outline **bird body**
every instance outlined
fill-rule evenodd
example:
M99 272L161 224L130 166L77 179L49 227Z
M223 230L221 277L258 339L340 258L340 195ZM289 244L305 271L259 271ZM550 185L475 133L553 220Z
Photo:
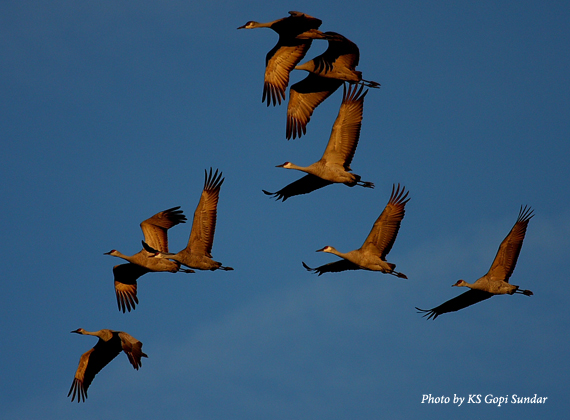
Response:
M386 255L390 252L397 235L403 218L405 214L405 206L409 199L404 186L401 190L399 184L398 187L393 186L391 196L387 205L374 224L368 236L362 246L358 249L346 253L340 252L330 245L316 251L334 254L344 259L342 260L327 264L314 269L309 267L304 262L303 264L306 269L317 273L320 275L326 272L338 272L348 270L353 270L362 269L381 272L394 275L401 278L408 278L403 274L395 271L396 265L386 261Z
M362 181L359 175L351 173L350 165L358 144L360 133L363 111L363 102L368 90L362 93L363 86L351 86L347 89L345 84L343 95L343 100L337 117L333 126L327 146L320 160L306 167L300 166L289 162L276 166L288 169L295 169L309 174L275 193L263 191L266 195L272 195L284 201L291 196L305 194L333 183L342 183L351 187L358 185L369 188L374 188L374 183Z
M378 88L381 84L371 81L363 80L361 72L356 70L356 67L359 63L360 53L357 45L342 35L335 32L330 32L311 31L298 35L298 38L317 39L326 39L329 43L327 50L319 56L293 68L299 70L304 70L317 75L321 77L341 80L353 83L363 82L370 87Z
M308 31L296 37L306 39L327 39L329 45L325 52L313 59L295 67L296 70L304 70L310 72L307 77L291 86L287 114L286 139L295 138L306 133L306 127L316 107L336 91L345 81L351 83L363 83L370 87L377 88L381 85L376 82L363 80L361 72L356 70L359 60L359 50L356 44L341 35L334 32Z
M268 53L266 57L266 68L264 78L264 87L263 91L262 102L267 101L267 107L271 104L275 105L285 98L285 90L289 82L289 75L292 69L303 59L311 45L312 39L307 38L303 39L298 38L299 35L316 31L323 21L300 12L290 11L290 16L265 23L250 21L237 29L271 28L280 35L277 43Z
M512 295L516 293L528 296L534 295L530 290L522 290L517 286L509 283L509 279L513 272L516 265L530 219L534 216L532 208L521 206L517 220L509 233L501 243L494 260L488 272L472 284L460 279L451 286L471 288L470 290L434 308L427 310L415 308L430 319L436 319L440 314L457 311L493 296L507 294Z
M142 366L141 357L149 357L142 350L142 343L130 335L124 332L107 329L91 332L80 328L71 332L73 333L96 336L99 339L95 346L81 356L77 370L69 392L68 397L72 395L73 402L77 394L77 402L85 401L87 397L87 391L94 377L98 373L123 350L136 371Z
M211 167L209 174L205 171L205 180L203 190L197 207L195 211L190 237L186 248L177 253L160 252L143 243L147 251L153 254L155 260L164 261L173 260L188 267L203 270L233 270L233 268L224 266L219 262L213 260L211 253L216 225L217 213L217 207L220 189L224 181L221 171L218 175L218 169L213 174Z
M137 279L148 272L181 272L190 273L194 271L180 268L180 263L174 261L151 258L154 254L144 249L145 242L161 252L168 252L168 240L167 233L168 229L178 224L186 222L186 218L179 206L162 211L143 221L140 225L144 235L143 249L134 255L128 256L114 249L104 254L122 258L129 263L113 266L114 284L118 307L122 312L129 311L138 304L137 291Z

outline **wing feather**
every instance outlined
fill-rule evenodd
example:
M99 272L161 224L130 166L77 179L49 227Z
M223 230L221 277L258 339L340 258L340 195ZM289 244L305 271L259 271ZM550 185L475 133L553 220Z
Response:
M495 280L502 280L507 282L512 274L516 265L530 219L534 216L533 211L530 207L525 206L524 208L521 206L518 218L512 229L502 242L489 271L491 278Z
M220 189L224 181L222 177L222 172L218 173L218 169L213 173L210 167L209 175L205 170L205 180L203 190L201 194L200 200L194 214L193 223L187 249L191 249L191 253L205 255L211 258L211 253L215 232L217 216L217 207Z
M290 89L287 113L287 118L286 135L287 139L299 137L306 132L306 127L316 107L338 89L343 82L339 80L326 78L321 77L310 72L307 77L301 81L292 85Z
M142 222L140 226L144 234L145 242L153 248L158 250L161 252L168 252L168 245L167 230L177 224L186 222L186 217L180 209L179 211L180 205L158 213Z
M308 174L278 191L273 193L263 190L264 194L274 196L278 200L284 201L293 196L297 195L306 194L333 183L323 179L314 175Z
M400 226L405 214L405 205L409 200L408 193L403 186L400 190L400 186L398 183L397 189L394 184L391 195L387 205L374 224L367 238L364 243L362 248L372 247L376 248L376 252L380 254L381 258L384 259L391 249L397 236Z
M435 320L440 314L457 311L492 297L494 294L480 290L472 289L456 297L451 299L436 307L428 310L422 309L416 307L417 310L424 313L424 317Z
M345 83L344 85L343 98L338 115L333 126L329 140L322 159L330 163L335 163L343 166L346 170L350 170L350 164L352 160L359 141L363 112L363 103L368 90L366 90L362 95L363 85L349 85L348 90Z

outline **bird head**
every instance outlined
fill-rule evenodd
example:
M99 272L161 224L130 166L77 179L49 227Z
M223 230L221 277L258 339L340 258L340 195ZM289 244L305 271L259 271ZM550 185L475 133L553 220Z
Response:
M258 22L253 21L249 21L244 25L237 28L238 29L250 29L255 27Z
M331 253L333 249L334 248L330 246L326 246L321 249L320 249L315 252L326 252Z
M467 283L463 280L459 280L454 284L453 283L452 288L453 286L462 287L466 287L467 285Z
M275 166L277 167L286 168L290 168L291 166L291 162L286 162L280 165Z
M110 255L115 256L117 252L115 249L113 249L110 251L103 254L106 255Z
M83 334L84 330L83 328L79 328L79 329L71 331L71 333Z

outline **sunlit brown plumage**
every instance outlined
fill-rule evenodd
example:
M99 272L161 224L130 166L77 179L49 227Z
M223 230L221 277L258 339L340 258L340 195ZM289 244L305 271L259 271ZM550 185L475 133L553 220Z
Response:
M211 253L216 225L217 213L217 207L220 189L224 179L221 172L218 175L218 169L213 174L211 167L209 174L205 171L205 180L203 189L199 203L195 211L190 237L186 248L175 254L165 252L161 252L143 244L148 251L153 252L158 259L171 259L188 267L203 270L214 270L218 269L227 270L234 270L230 267L225 267L219 262L213 260Z
M426 310L415 307L425 315L429 319L434 319L444 313L457 311L491 297L495 295L520 293L530 297L533 293L529 290L522 290L517 286L508 283L509 279L513 272L523 243L529 221L534 215L532 209L526 206L523 209L522 205L518 217L515 224L498 249L496 256L488 272L482 277L472 284L468 283L461 279L451 286L468 287L472 289L432 309Z
M87 391L94 377L112 360L122 351L124 351L133 367L137 370L142 366L141 357L149 357L142 350L142 343L127 333L120 331L115 331L107 329L91 332L80 328L70 332L79 334L96 336L100 339L93 348L86 352L81 356L77 370L69 392L68 397L71 395L71 401L73 401L77 395L77 402L85 401L87 397Z
M307 167L298 166L290 162L286 162L278 167L300 170L309 174L274 193L263 190L265 194L273 196L284 201L291 196L305 194L333 183L343 183L351 187L357 185L373 189L374 183L361 181L361 177L350 172L350 166L358 144L360 133L363 111L363 102L368 90L362 93L363 86L354 85L344 89L343 100L333 127L327 146L321 159Z
M115 289L118 307L122 312L133 310L138 303L137 292L137 278L149 272L184 272L189 273L193 270L180 269L180 264L174 261L151 258L154 254L143 249L130 257L116 250L112 250L104 254L118 257L127 260L128 264L116 265L113 269ZM140 224L146 243L161 252L168 252L168 240L167 233L168 229L180 223L185 223L186 219L179 206L158 213L144 221Z
M338 89L344 81L352 83L364 82L367 86L376 88L381 86L375 82L362 80L362 73L356 70L359 60L359 50L356 44L339 34L332 32L311 31L298 35L298 38L315 39L327 39L329 44L327 50L316 58L294 68L308 71L309 75L301 81L292 85L289 91L289 100L287 112L286 139L295 138L306 133L306 127L316 107Z
M408 278L403 274L395 271L396 264L386 262L386 257L392 248L398 233L403 218L405 214L405 206L409 199L405 187L393 186L390 198L385 208L374 224L368 236L363 244L359 249L351 251L347 253L341 253L331 246L327 246L317 251L331 253L344 259L312 269L303 262L303 266L308 270L318 273L320 275L327 272L336 272L361 269L377 271L394 275L401 278Z
M266 57L266 66L262 102L267 101L267 107L271 104L275 105L285 98L285 91L289 81L289 75L291 71L304 57L311 45L312 39L307 38L303 39L296 38L297 36L306 32L316 31L323 21L306 14L294 11L289 11L290 16L265 23L250 21L237 29L271 28L279 34L279 40L272 50L270 50Z

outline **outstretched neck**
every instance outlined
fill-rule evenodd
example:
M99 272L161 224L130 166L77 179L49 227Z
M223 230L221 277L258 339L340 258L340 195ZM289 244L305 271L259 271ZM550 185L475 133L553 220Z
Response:
M307 167L303 167L290 162L286 162L283 164L276 167L281 167L287 169L293 169L308 173L313 174L313 169L311 166Z
M79 333L78 334L95 336L105 341L107 341L111 339L113 335L112 331L107 329L103 329L98 331L90 332L92 331L87 331L81 328L79 329L71 332Z
M134 256L129 256L124 254L119 251L115 250L113 250L109 252L104 255L109 255L120 258L124 259L129 262L134 262Z

